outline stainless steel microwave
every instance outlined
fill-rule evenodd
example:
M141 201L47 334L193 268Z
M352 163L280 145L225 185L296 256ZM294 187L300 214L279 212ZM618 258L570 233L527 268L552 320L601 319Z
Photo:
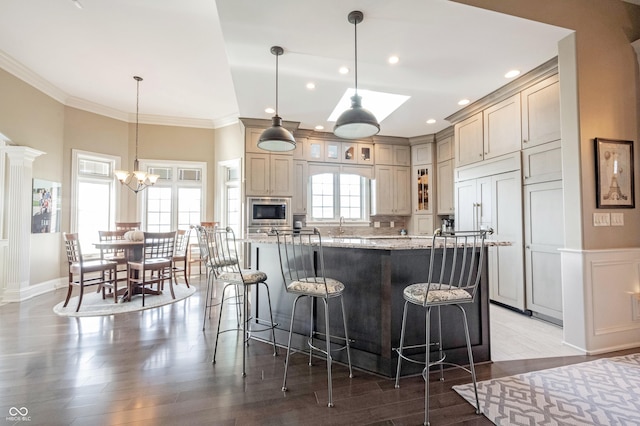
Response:
M247 224L250 232L256 228L265 229L273 227L292 227L291 198L281 197L283 198L261 197L247 197Z

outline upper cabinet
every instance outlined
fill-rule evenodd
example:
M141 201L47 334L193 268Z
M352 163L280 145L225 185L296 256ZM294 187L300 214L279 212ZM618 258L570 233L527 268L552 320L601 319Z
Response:
M344 142L318 139L308 138L305 145L305 153L304 158L308 161L317 162L340 163L370 165L374 165L374 147L372 143L350 142Z
M438 141L436 144L436 158L438 163L444 161L451 160L453 157L454 149L453 136L448 136L443 139Z
M425 143L411 146L411 160L413 165L423 165L432 164L433 160L432 156L433 144L431 143Z
M521 140L520 103L520 94L518 93L484 110L483 114L484 146L483 158L486 160L505 154L520 151L522 146Z
M385 165L408 166L411 164L411 150L409 145L397 145L376 143L374 146L375 158L375 164L380 165Z
M560 101L559 82L558 75L554 75L526 89L521 92L522 113L522 127L523 149L549 142L559 140L561 136L560 111Z
M293 194L293 158L291 155L273 154L264 154L246 153L246 182L245 191L247 195L256 196L284 196L291 197Z
M479 112L468 118L454 125L455 139L455 154L456 166L458 167L477 162L483 160L483 113Z
M375 165L375 183L372 187L372 215L411 215L410 176L410 167L401 166Z
M341 163L345 163L369 165L374 165L374 149L373 144L368 143L348 142L341 142L341 157L340 159Z

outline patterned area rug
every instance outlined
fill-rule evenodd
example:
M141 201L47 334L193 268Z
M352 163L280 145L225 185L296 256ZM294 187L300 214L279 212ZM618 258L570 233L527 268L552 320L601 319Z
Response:
M478 383L478 391L482 413L496 425L640 425L640 353L612 358L606 358L578 364L485 381ZM453 386L452 388L475 407L475 400L472 384Z
M166 288L160 295L145 295L145 306L142 308L142 299L141 295L137 295L133 296L130 302L122 302L114 303L113 298L108 297L103 300L101 293L95 293L95 287L90 287L86 289L79 312L75 312L78 301L78 297L72 297L67 306L63 308L64 300L55 306L52 311L61 316L70 316L77 317L110 315L153 308L177 302L191 296L197 289L192 285L188 289L185 284L180 283L179 285L174 285L174 291L176 298L172 299L170 291ZM77 294L78 289L74 288L74 294ZM66 288L64 295L66 298Z

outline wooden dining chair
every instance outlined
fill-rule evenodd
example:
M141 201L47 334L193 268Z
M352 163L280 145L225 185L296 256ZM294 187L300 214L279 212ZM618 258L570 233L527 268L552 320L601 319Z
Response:
M145 289L156 284L157 288L156 294L161 292L164 286L164 281L172 282L173 270L172 271L176 239L176 231L171 232L144 232L142 255L142 260L128 260L128 299L130 300L133 293L139 291L142 295L142 305L145 306L145 293L152 293L152 288ZM175 294L173 289L173 285L168 285L173 299L175 299Z
M115 222L116 229L117 231L122 230L126 231L135 230L140 230L141 224L141 222Z
M117 262L101 259L85 260L82 254L78 234L72 233L63 233L68 263L68 273L69 279L67 295L63 307L66 307L70 299L74 284L80 288L80 293L76 312L79 311L83 298L85 287L97 285L101 287L103 300L106 297L105 288L111 288L114 295L114 302L117 303Z
M178 284L177 277L178 273L182 273L187 287L189 288L187 269L188 264L187 263L188 248L191 230L184 230L182 229L177 231L176 236L175 252L173 258L173 264L172 268L173 272L173 278L176 285ZM182 267L178 265L182 263Z
M122 277L118 276L118 281L127 281L126 271L127 273L127 258L124 249L102 248L100 249L101 259L109 261L115 261L118 266L117 271ZM121 230L117 231L98 231L99 235L99 241L104 242L120 240L124 240L125 230Z

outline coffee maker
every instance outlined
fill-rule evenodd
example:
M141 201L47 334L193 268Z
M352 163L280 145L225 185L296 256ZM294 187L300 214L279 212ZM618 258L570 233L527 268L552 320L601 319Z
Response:
M447 218L443 218L442 221L441 230L444 232L453 232L455 228L454 221L454 219Z

